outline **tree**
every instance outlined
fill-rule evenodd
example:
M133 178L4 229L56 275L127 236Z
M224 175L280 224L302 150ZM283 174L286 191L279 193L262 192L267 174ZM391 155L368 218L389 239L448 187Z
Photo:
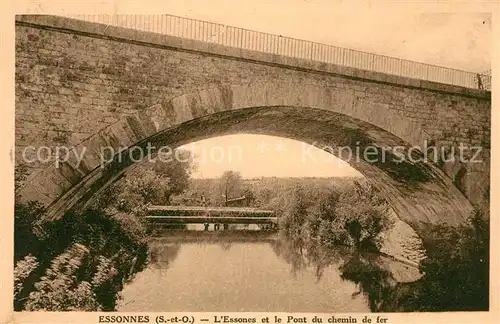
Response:
M224 172L219 179L219 196L222 197L224 201L228 199L239 197L241 196L243 183L241 174L238 172L229 170Z
M95 205L99 209L111 208L122 212L133 213L139 216L147 204L158 202L162 193L167 190L170 182L169 178L165 176L159 176L154 171L149 169L138 168L122 180L117 182L108 188L106 190L98 200Z
M254 194L252 190L248 188L246 188L243 190L243 194L246 198L248 203L248 206L253 206L256 199Z
M194 171L196 167L194 160L194 154L190 151L178 149L174 151L173 158L169 161L164 161L158 158L144 165L148 168L148 164L153 164L152 168L157 175L161 176L165 176L169 178L169 186L164 188L162 195L160 199L159 203L168 204L172 195L179 194L188 188L192 171Z
M181 150L174 154L172 158L166 159L157 158L140 164L132 170L125 176L105 190L94 205L99 209L114 208L119 211L140 213L147 204L169 205L171 196L181 193L189 187L190 177L194 167L194 158L191 152Z
M280 219L280 225L287 235L293 239L297 239L301 237L302 233L302 228L307 219L308 209L308 204L305 193L303 187L299 185L295 185L292 189L292 192L288 200L285 205L283 214Z

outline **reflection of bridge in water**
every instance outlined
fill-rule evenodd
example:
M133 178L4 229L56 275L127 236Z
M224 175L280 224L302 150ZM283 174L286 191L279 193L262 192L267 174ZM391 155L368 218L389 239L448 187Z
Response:
M217 232L209 231L211 232L192 230L178 230L174 229L168 231L168 235L161 235L154 237L150 243L150 246L162 245L166 243L180 244L181 243L243 243L247 244L258 243L268 243L273 245L276 244L279 238L277 232L257 231L253 230L221 231Z
M218 229L219 224L223 224L226 230L229 224L251 224L264 225L265 228L277 228L277 219L273 210L266 210L254 208L242 207L209 207L187 206L149 206L146 218L150 223L160 225L204 224L206 230L210 224L214 224L215 229Z

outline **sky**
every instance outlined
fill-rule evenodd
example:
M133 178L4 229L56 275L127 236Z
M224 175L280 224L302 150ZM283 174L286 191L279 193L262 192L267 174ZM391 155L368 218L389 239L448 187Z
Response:
M310 1L298 0L276 1L249 0L227 1L190 0L148 1L122 1L94 1L63 8L63 4L51 2L32 6L31 12L65 14L97 13L118 14L153 14L164 13L208 21L337 46L474 72L483 72L491 69L492 32L491 1L474 2L470 6L465 2L450 1L446 4L436 2L422 6L422 1L384 1L374 4L368 1ZM292 140L252 135L239 135L214 138L199 142L191 149L198 155L203 152L216 155L223 151L224 159L199 158L195 177L216 177L228 169L241 172L244 177L273 176L343 176L360 175L356 171L338 159L332 159L328 153L316 149L312 150L317 160L303 159L303 144ZM235 150L244 157L229 159L231 150Z
M180 147L194 152L196 169L192 177L199 178L215 178L220 176L224 171L229 170L237 171L245 178L268 177L320 177L343 176L363 176L347 163L322 150L301 142L284 138L271 136L250 134L237 134L225 136L216 137L193 143Z
M216 22L269 33L292 37L343 47L453 68L477 72L482 72L490 69L492 32L491 25L491 15L487 13L456 12L452 13L404 10L399 6L393 6L381 9L371 5L354 7L343 2L303 1L259 1L212 2L202 1L169 1L168 12L175 15ZM476 10L481 10L479 5Z

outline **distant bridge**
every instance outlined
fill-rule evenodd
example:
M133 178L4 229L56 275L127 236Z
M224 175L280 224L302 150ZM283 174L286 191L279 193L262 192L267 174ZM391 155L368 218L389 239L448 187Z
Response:
M254 208L240 207L206 207L184 206L150 206L148 209L148 216L145 218L152 223L159 224L208 224L212 223L221 224L260 224L277 225L277 220L274 211Z

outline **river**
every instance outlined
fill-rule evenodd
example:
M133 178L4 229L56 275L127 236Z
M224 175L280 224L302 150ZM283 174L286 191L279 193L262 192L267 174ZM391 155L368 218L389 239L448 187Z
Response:
M325 248L287 240L274 232L247 229L243 231L207 232L192 230L171 231L153 239L150 244L150 261L146 269L138 274L125 286L117 311L130 312L136 311L169 312L197 311L238 312L367 312L376 310L382 295L383 288L399 282L412 281L418 278L418 269L383 256L370 254L361 254L346 248Z

